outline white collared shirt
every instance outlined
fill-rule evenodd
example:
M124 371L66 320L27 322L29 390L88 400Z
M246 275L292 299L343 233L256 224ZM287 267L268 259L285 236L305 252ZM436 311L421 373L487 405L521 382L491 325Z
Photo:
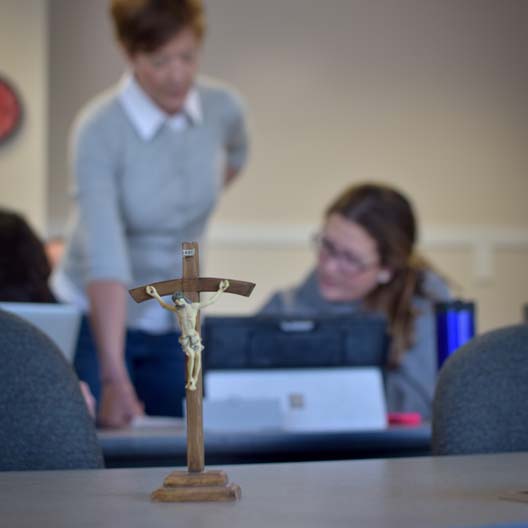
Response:
M162 110L143 89L132 74L126 74L120 82L118 98L128 117L141 138L145 141L150 141L162 126L166 123L174 130L182 131L189 127L189 120L194 124L202 123L202 109L200 99L196 88L192 88L187 95L182 110L174 115L169 115Z

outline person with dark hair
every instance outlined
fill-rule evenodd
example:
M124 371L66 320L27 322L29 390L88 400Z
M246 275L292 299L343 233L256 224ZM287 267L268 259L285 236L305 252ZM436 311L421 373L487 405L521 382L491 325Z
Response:
M375 312L386 317L391 340L385 375L388 410L392 412L419 412L425 419L430 416L436 376L436 338L433 308L434 302L448 299L450 295L446 282L416 250L417 230L415 215L408 199L397 190L385 185L367 183L349 187L326 209L322 231L316 236L317 258L316 269L297 287L274 294L262 309L262 313L296 315L342 315L359 312Z
M0 302L27 302L44 303L55 302L55 299L49 287L48 282L51 272L51 267L42 242L24 218L18 213L5 209L0 209Z
M181 273L181 243L186 240L200 240L223 187L231 182L245 165L248 149L245 113L241 100L234 90L216 81L197 76L200 53L205 33L205 15L201 0L111 0L110 11L116 37L130 66L130 71L116 87L95 99L80 114L73 133L73 170L75 182L76 220L61 263L51 283L58 298L76 304L89 314L90 323L83 323L75 363L79 376L89 383L99 402L98 420L102 426L119 427L127 425L134 416L142 414L181 416L185 366L178 349L178 331L174 318L148 303L136 305L127 293L127 289L138 284L153 283Z
M49 280L51 273L51 265L44 244L23 216L11 210L0 208L0 302L55 303L56 300L49 286ZM95 417L95 400L87 384L81 381L80 389L90 414Z

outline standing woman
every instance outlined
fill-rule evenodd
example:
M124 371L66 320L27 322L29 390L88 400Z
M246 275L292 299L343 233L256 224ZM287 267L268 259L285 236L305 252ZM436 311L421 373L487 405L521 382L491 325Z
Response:
M241 102L232 90L217 82L197 77L198 62L205 31L204 11L201 0L112 0L110 10L117 39L128 61L130 69L121 82L88 104L77 119L73 135L72 154L76 207L75 220L63 260L53 279L54 292L60 300L76 304L85 310L89 318L82 326L75 363L80 378L88 382L98 401L98 419L101 426L118 427L127 425L133 417L144 412L155 415L181 415L184 380L184 356L179 347L177 326L173 317L154 303L135 304L127 294L128 287L164 280L181 274L181 242L187 240L200 240L223 187L231 182L245 164L248 147L244 113Z
M391 342L385 371L386 393L388 408L391 412L418 412L425 418L429 418L436 377L436 337L433 305L435 301L449 299L449 291L444 281L416 251L417 226L412 206L405 196L391 187L375 184L364 184L349 187L327 208L321 232L317 238L317 265L301 285L289 290L276 293L263 308L262 313L288 315L343 315L361 312L372 312L383 315L387 320Z

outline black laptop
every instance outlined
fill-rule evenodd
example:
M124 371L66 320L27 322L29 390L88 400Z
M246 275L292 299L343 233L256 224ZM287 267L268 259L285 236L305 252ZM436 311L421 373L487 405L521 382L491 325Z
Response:
M330 317L325 316L311 317L272 316L226 317L210 316L206 317L202 326L202 332L205 348L203 356L203 370L293 368L384 366L389 342L386 320L380 316L358 314L346 316Z

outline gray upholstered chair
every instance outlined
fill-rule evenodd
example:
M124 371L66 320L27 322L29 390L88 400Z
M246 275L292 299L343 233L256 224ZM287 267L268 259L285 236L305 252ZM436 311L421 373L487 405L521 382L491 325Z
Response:
M14 315L0 310L0 470L32 470L98 468L104 467L101 452L98 444L93 421L89 415L79 388L79 383L71 368L53 342L33 325Z
M519 325L499 329L481 335L465 345L446 361L439 375L433 403L432 450L434 455L440 455L528 451L528 325Z

